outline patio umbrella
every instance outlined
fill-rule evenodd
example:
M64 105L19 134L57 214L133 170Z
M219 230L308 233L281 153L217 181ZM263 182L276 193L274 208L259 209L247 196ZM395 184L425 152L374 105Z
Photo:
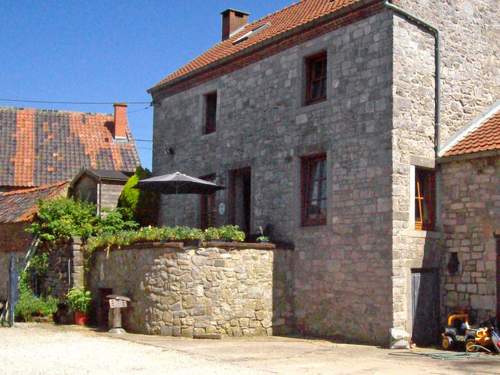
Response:
M162 194L210 194L220 190L225 189L225 187L218 185L214 183L197 178L178 172L174 173L153 177L139 181L136 187L142 190L146 190L158 192ZM177 225L177 204L175 207L175 225Z

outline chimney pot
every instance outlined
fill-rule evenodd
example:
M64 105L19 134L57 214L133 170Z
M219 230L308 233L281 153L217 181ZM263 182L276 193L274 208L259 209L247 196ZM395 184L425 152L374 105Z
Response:
M113 135L115 139L122 139L122 140L127 138L127 129L128 125L127 112L127 103L114 103L114 133Z
M233 9L230 8L222 12L222 40L228 39L231 35L233 33L240 28L248 23L249 13L244 12Z

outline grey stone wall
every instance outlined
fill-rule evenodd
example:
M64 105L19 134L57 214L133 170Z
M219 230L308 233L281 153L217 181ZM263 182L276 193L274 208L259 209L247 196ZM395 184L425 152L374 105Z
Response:
M482 113L500 97L500 68L498 55L500 50L499 25L500 9L496 0L461 0L445 1L423 0L399 0L394 1L403 8L421 17L435 26L440 30L442 43L442 124L440 141L442 145L454 133L466 125Z
M297 329L306 334L334 336L375 343L385 343L392 323L392 260L391 190L392 46L392 18L389 12L382 12L275 55L223 77L172 96L155 99L153 169L155 175L179 170L197 176L217 173L219 183L227 184L229 170L249 166L252 170L252 230L268 224L273 224L273 239L295 243L294 309ZM327 152L328 182L328 225L304 228L300 224L300 157L320 151ZM303 106L304 57L325 49L328 54L328 101L310 106ZM179 200L178 223L198 226L198 197L165 197L162 203L163 223L172 223L173 202ZM218 90L218 113L217 132L202 136L202 96L214 90ZM228 191L217 192L217 202L228 204ZM218 224L228 222L227 212L218 216ZM175 149L175 156L168 153L168 147Z
M412 269L427 268L439 269L440 261L439 232L415 231L414 211L414 173L415 167L435 167L435 118L434 91L435 87L434 76L435 71L434 58L434 38L432 34L396 15L393 19L393 121L392 155L393 163L392 180L393 198L392 202L393 244L393 326L412 332L412 318L411 273Z
M445 233L446 242L442 273L444 277L444 306L447 313L459 308L471 308L477 315L478 319L482 321L496 314L496 279L498 270L496 268L496 251L495 235L500 236L500 157L491 157L445 163L441 165L443 191L442 197L443 213L443 225ZM447 267L452 252L457 253L460 265L457 273L449 274Z
M218 334L232 336L272 335L274 329L281 332L285 323L285 317L274 314L274 255L272 249L234 248L231 244L224 248L211 246L210 242L206 248L183 248L181 244L143 244L120 250L111 250L108 254L102 251L96 252L91 260L88 278L89 287L95 297L99 296L99 288L111 288L114 294L128 295L132 301L125 315L125 328L131 331L154 334L192 337L194 335ZM281 304L281 311L290 310ZM100 304L95 300L95 307Z

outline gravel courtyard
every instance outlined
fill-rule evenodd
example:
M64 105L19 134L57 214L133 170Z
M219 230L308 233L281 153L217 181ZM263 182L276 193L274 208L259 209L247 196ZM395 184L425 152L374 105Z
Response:
M441 361L406 351L394 351L365 346L336 344L323 340L309 340L277 337L248 339L200 340L127 334L118 338L84 328L73 326L58 327L44 324L18 324L14 329L0 328L0 373L8 375L15 374L31 375L46 374L54 375L67 374L156 374L164 373L185 374L393 374L477 374L500 374L500 358L484 355L463 360ZM418 350L417 353L429 353L431 350Z

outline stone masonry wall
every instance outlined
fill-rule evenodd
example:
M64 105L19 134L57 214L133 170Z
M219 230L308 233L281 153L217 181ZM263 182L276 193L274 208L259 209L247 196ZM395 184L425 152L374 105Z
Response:
M500 64L498 64L500 47L499 29L500 8L497 0L449 0L445 1L425 0L397 0L396 3L406 10L419 16L439 29L441 34L442 76L442 105L441 112L442 120L440 141L442 145L457 131L465 126L482 113L500 97Z
M469 160L457 161L441 164L443 191L442 195L443 215L443 224L446 241L446 247L442 272L445 284L444 297L445 312L448 313L459 308L469 308L476 313L480 322L496 315L496 279L500 270L496 269L496 252L495 235L500 235L500 157L491 157ZM447 265L453 252L457 253L460 266L457 273L453 274L448 273Z
M383 11L214 80L171 96L155 98L153 172L157 175L179 170L197 177L217 173L217 183L227 185L230 170L250 166L252 182L252 232L270 223L273 227L273 240L294 242L294 311L297 330L305 334L339 337L359 341L386 344L392 323L392 187L392 133L392 16L390 12ZM300 222L300 157L318 152L327 152L327 224L323 226L303 227ZM322 50L327 50L328 60L327 101L309 106L303 106L304 58ZM162 222L172 224L173 203L178 201L177 220L178 224L199 225L199 197L165 197L162 201ZM203 136L203 95L214 90L218 92L217 131ZM228 207L230 193L226 190L217 193L217 205L224 203ZM229 221L227 208L217 219L218 225ZM175 156L168 152L169 146L175 150Z
M438 269L440 264L439 232L415 231L414 212L414 167L435 168L435 118L434 91L435 87L434 38L432 34L396 15L392 18L394 23L393 34L393 137L392 141L393 157L393 199L392 203L393 209L393 326L412 332L412 308L411 275L412 269L429 268Z
M125 315L125 328L131 331L143 333L191 337L197 335L217 334L235 336L271 335L273 331L273 277L274 258L272 249L235 248L227 244L223 248L208 244L205 248L183 248L181 244L143 244L120 250L111 250L109 255L102 251L94 253L88 277L89 287L95 297L99 295L99 288L111 288L114 294L128 295L132 301ZM284 323L284 319L277 317L274 329Z

